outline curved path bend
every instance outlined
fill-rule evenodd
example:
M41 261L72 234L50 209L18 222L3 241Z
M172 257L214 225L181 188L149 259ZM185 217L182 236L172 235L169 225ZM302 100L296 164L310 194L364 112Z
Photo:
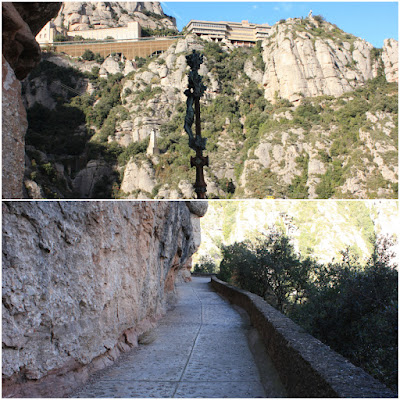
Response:
M123 356L112 366L95 375L71 397L119 397L192 398L196 397L223 398L285 397L276 372L262 348L244 313L232 307L229 302L212 290L209 278L194 277L192 282L178 285L178 302L175 308L167 313L155 329L156 338L152 343L139 346Z

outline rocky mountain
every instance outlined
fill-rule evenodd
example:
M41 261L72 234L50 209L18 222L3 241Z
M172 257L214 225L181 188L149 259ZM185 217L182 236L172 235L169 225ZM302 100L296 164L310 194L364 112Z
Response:
M3 202L3 298L2 353L3 395L7 397L64 397L96 371L114 362L120 354L138 345L141 335L149 331L174 301L174 279L190 279L191 257L200 244L200 217L206 212L207 204L195 202L11 202Z
M23 105L21 95L21 85L20 80L24 79L29 73L40 62L40 48L34 37L42 28L60 9L62 3L14 3L2 3L2 123L2 194L3 198L23 198L25 143L25 136L27 128L26 110Z
M226 245L257 237L261 234L267 234L272 230L280 230L291 238L296 249L302 256L311 256L322 263L328 263L334 259L341 261L340 251L345 250L348 246L352 252L364 259L370 257L371 247L370 238L372 234L398 236L398 204L395 200L367 201L331 201L327 202L313 201L255 201L210 201L207 215L201 220L202 232L202 242L198 251L193 259L193 263L199 262L202 258L210 256L217 260L221 259L219 247L222 243Z
M398 42L393 40L386 40L382 50L374 49L372 45L364 40L342 31L336 26L325 22L320 16L301 19L289 19L272 27L269 40L263 44L263 59L266 66L262 79L258 79L259 83L263 83L266 99L273 100L276 94L293 102L298 101L305 97L313 97L326 95L337 97L362 86L369 80L377 76L379 68L383 69L388 82L398 82Z
M208 139L207 152L211 165L206 170L207 192L210 198L263 198L270 196L277 198L397 198L398 183L397 146L398 130L398 50L396 40L386 40L382 49L377 49L316 16L302 19L293 18L272 27L270 37L251 49L234 48L228 43L211 43L190 35L179 40L164 53L155 58L128 60L118 55L109 56L106 60L88 61L48 55L38 70L34 71L24 85L24 99L31 123L27 138L28 161L25 182L30 197L139 198L193 198L194 170L189 168L190 153L187 136L183 131L188 67L184 57L195 48L205 55L200 71L208 88L202 103L202 133ZM149 136L154 131L157 138L157 151L148 148ZM65 131L65 125L58 122L74 112L75 120ZM46 115L49 126L43 120L38 125L36 118ZM45 139L49 133L55 139L50 143ZM60 127L61 133L54 133L54 124ZM75 89L74 96L65 86ZM65 150L65 146L74 148L72 152ZM53 70L51 82L48 74Z
M127 26L129 22L135 21L139 22L142 28L159 29L169 29L177 31L175 18L165 15L159 2L145 2L64 2L57 16L53 21L56 26L62 26L67 27L71 31Z

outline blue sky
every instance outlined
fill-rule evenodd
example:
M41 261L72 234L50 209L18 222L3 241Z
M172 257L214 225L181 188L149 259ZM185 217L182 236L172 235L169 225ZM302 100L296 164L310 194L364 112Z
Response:
M336 24L340 29L366 40L375 47L382 48L384 38L393 38L398 39L398 2L392 2L212 2L208 1L198 2L178 2L162 1L162 6L165 13L176 18L179 31L192 19L216 21L235 21L248 20L254 23L267 23L272 25L282 19L286 19L290 17L306 17L311 9L314 15L320 14L329 22Z

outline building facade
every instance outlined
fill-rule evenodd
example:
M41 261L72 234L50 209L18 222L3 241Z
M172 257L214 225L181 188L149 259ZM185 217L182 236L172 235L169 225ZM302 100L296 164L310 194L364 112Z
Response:
M69 37L81 36L85 39L103 40L107 38L111 38L117 40L133 39L137 39L141 37L141 29L139 23L134 21L128 23L126 27L112 28L96 29L73 31L69 31L68 34Z
M245 20L239 23L237 22L224 22L226 21L215 22L196 20L191 20L186 27L188 33L193 33L203 38L209 38L215 41L220 41L224 39L236 46L253 46L257 41L268 37L270 32L271 26L267 24L253 24Z
M54 43L56 35L62 35L73 41L75 36L80 36L85 39L102 40L108 38L112 38L116 40L137 39L141 37L141 28L139 23L135 21L131 21L126 27L113 28L95 29L73 31L69 31L64 28L56 27L53 22L48 22L41 30L36 37L37 42L42 45Z
M40 44L44 44L42 45L49 44L55 42L55 39L56 35L61 35L67 37L67 29L65 28L57 27L53 22L49 21L36 36L36 41Z

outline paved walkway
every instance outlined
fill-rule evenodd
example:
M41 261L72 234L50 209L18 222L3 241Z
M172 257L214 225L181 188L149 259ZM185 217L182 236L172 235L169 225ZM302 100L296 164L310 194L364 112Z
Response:
M155 329L156 340L147 345L142 345L125 354L114 365L99 373L71 397L136 397L145 398L149 397L190 398L196 397L215 398L227 398L282 397L282 392L274 371L269 375L264 365L256 364L249 347L248 335L251 329L249 323L225 300L212 290L208 278L194 277L191 283L178 285L179 300L175 309L167 313ZM259 370L263 371L261 380Z

